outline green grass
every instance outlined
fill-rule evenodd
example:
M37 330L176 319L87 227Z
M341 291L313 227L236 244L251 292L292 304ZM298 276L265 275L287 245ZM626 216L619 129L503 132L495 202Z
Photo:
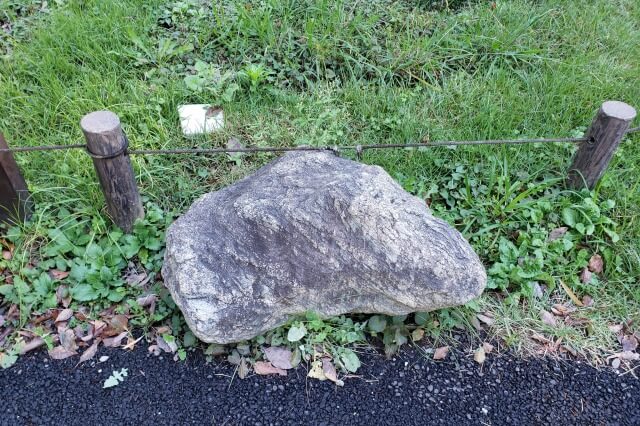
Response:
M5 55L0 69L0 127L11 145L71 144L83 141L78 120L91 110L110 109L119 115L133 148L158 148L223 146L232 135L248 146L400 143L422 140L581 136L602 101L615 98L640 107L640 27L640 6L635 0L540 1L468 2L448 2L245 1L224 0L210 7L207 2L190 1L130 0L53 2L46 14L23 6L41 3L22 0L0 5L0 19L15 23L15 33L2 37ZM533 330L562 338L583 353L598 356L618 346L607 325L630 319L640 320L640 238L639 135L625 140L600 184L591 194L566 191L561 182L574 148L564 144L537 146L490 146L366 152L364 162L381 165L409 191L429 200L434 213L461 229L488 266L493 290L471 307L439 313L441 325L465 323L478 309L496 312L495 332L515 347L531 348L528 336ZM104 203L89 159L83 152L25 153L17 157L39 209L32 224L26 225L19 240L24 260L36 256L51 243L51 229L62 226L56 218L62 208L79 219L74 225L120 247L129 243L107 238L111 231L104 219ZM168 216L182 212L198 195L233 182L275 157L261 153L233 162L227 156L133 157L142 194ZM225 131L207 138L185 139L178 130L177 105L189 102L219 103L224 107L227 123ZM561 279L580 295L591 294L595 305L577 312L591 321L591 326L550 328L540 323L539 310L569 299L557 284ZM583 211L594 229L588 233L574 223L566 236L567 246L545 242L550 231L565 224L564 210ZM585 285L577 277L595 252L606 258L604 275ZM540 301L531 297L533 281L547 286L549 291ZM115 274L123 271L128 260L125 255L113 265ZM9 265L17 275L28 261ZM136 291L127 291L125 301L135 297ZM611 230L621 237L613 242ZM80 278L69 287L83 284Z

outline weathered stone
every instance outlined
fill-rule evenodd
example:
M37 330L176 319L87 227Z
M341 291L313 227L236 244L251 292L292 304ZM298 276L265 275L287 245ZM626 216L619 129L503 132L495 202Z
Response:
M169 228L163 274L165 283L194 333L204 341L224 344L249 339L284 323L293 315L311 311L326 316L355 312L397 315L463 304L481 293L486 283L486 274L480 260L460 233L430 213L424 201L407 193L381 167L365 165L321 152L295 152L286 155L262 168L252 175L224 189L203 196Z

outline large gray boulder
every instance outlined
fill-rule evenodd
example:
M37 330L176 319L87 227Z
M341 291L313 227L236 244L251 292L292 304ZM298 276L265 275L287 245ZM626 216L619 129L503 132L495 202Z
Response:
M486 273L478 257L459 232L431 214L424 201L404 191L381 167L365 165L322 152L297 152L287 154L262 168L252 175L224 189L204 195L168 229L165 259L162 271L165 283L194 334L204 341L225 344L249 339L284 323L293 315L311 311L326 316L355 312L395 315L431 310L463 304L481 293L486 283Z

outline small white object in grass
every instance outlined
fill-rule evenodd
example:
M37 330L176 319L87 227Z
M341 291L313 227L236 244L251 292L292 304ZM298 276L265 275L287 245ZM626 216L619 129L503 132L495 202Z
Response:
M106 361L110 358L107 356L102 356L99 358L99 362L101 362L101 363Z
M209 104L190 104L188 105L180 105L178 109L182 131L185 136L190 136L210 133L224 128L224 114L222 108L217 106L213 106Z

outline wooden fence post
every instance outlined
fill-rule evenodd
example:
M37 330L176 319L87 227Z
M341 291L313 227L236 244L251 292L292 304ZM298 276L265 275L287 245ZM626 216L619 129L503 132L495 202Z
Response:
M127 152L128 142L117 115L109 111L97 111L85 115L81 120L80 124L86 139L88 152L92 159L106 200L108 212L115 224L128 233L132 231L135 220L144 216L144 211L136 183L134 173L129 156Z
M28 219L30 215L31 207L30 195L28 191L26 183L20 172L19 168L11 152L0 152L0 222L16 223ZM0 149L8 149L8 146L1 132L0 135Z
M592 190L605 171L615 151L632 121L637 116L634 108L625 103L617 101L608 101L603 103L593 120L586 136L589 140L580 144L568 172L567 183L570 188L579 189L586 187Z

